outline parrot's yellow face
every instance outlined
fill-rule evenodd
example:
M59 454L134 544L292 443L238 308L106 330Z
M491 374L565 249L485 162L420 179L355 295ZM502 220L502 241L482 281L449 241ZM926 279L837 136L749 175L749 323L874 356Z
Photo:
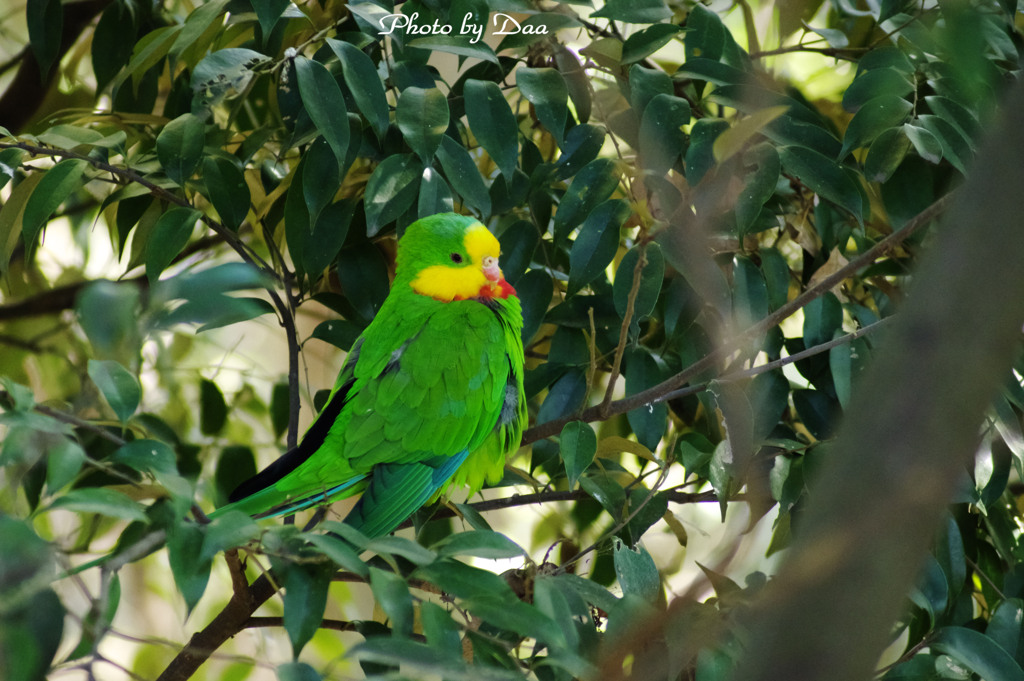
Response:
M436 262L423 267L412 282L412 287L417 293L444 301L461 300L478 297L490 298L507 296L514 293L514 289L505 281L498 264L500 249L499 242L487 228L478 222L469 226L458 240L449 240L448 247L437 251Z

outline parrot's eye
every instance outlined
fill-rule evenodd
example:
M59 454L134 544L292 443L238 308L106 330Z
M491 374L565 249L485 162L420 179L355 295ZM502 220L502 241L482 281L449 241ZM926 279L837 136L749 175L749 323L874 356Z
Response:
M463 262L463 257L458 253L450 253L450 258L453 263L460 264Z

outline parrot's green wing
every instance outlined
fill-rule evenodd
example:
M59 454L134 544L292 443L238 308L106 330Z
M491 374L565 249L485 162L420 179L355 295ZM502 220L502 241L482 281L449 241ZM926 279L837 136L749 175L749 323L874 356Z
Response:
M404 240L399 246L399 270L393 290L346 360L329 400L298 446L232 493L229 506L260 517L284 515L363 491L363 496L346 521L370 536L386 534L445 489L452 479L477 491L488 480L495 482L501 475L505 454L517 445L525 419L520 307L512 289L504 282L489 284L479 272L474 275L487 284L481 291L495 294L442 300L415 292L409 281L426 267L446 267L461 272L472 268L457 263L483 260L466 243L467 227L476 228L477 246L489 238L496 254L497 242L481 225L461 216L437 216L448 222L420 221L421 233L404 252L423 261L418 268L402 262ZM445 269L432 275L444 285ZM498 269L488 264L488 277Z

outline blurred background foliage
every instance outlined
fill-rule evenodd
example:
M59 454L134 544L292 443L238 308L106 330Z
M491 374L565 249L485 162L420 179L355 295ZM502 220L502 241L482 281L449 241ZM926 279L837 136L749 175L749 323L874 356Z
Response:
M667 0L548 3L508 0L376 2L31 0L0 15L0 379L3 385L0 425L0 664L12 681L44 678L346 678L357 675L448 679L727 678L745 650L737 626L801 526L809 479L828 456L835 429L929 239L928 226L945 210L1009 84L1019 77L1020 17L1014 0L804 0L697 4ZM309 531L228 514L208 525L204 517L235 485L293 443L332 383L339 362L387 295L397 236L416 218L452 210L477 216L501 239L503 271L523 300L531 426L502 483L480 497L422 511L398 536L364 544L334 520ZM1024 679L1024 575L1021 536L1023 366L1019 361L988 413L979 448L877 669L887 679ZM719 533L727 517L749 536ZM710 534L712 547L692 556L691 546ZM368 551L357 555L333 531Z

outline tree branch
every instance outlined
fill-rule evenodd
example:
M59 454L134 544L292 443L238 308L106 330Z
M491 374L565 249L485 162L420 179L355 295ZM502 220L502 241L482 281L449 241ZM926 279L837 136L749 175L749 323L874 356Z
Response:
M235 592L223 610L201 631L193 635L189 642L178 654L159 676L157 681L187 681L198 669L223 643L246 627L256 609L272 596L277 591L267 574L263 574L244 590Z
M572 420L596 421L665 399L665 395L679 388L692 378L709 369L739 347L746 339L763 334L858 271L889 253L910 236L931 222L944 212L958 192L954 191L937 200L909 221L901 228L885 237L869 249L836 271L805 290L801 295L781 306L773 313L730 338L704 357L660 384L636 394L608 404L607 414L603 414L602 405L591 407L576 415L536 425L524 432L522 440L523 445L557 434L565 424Z

